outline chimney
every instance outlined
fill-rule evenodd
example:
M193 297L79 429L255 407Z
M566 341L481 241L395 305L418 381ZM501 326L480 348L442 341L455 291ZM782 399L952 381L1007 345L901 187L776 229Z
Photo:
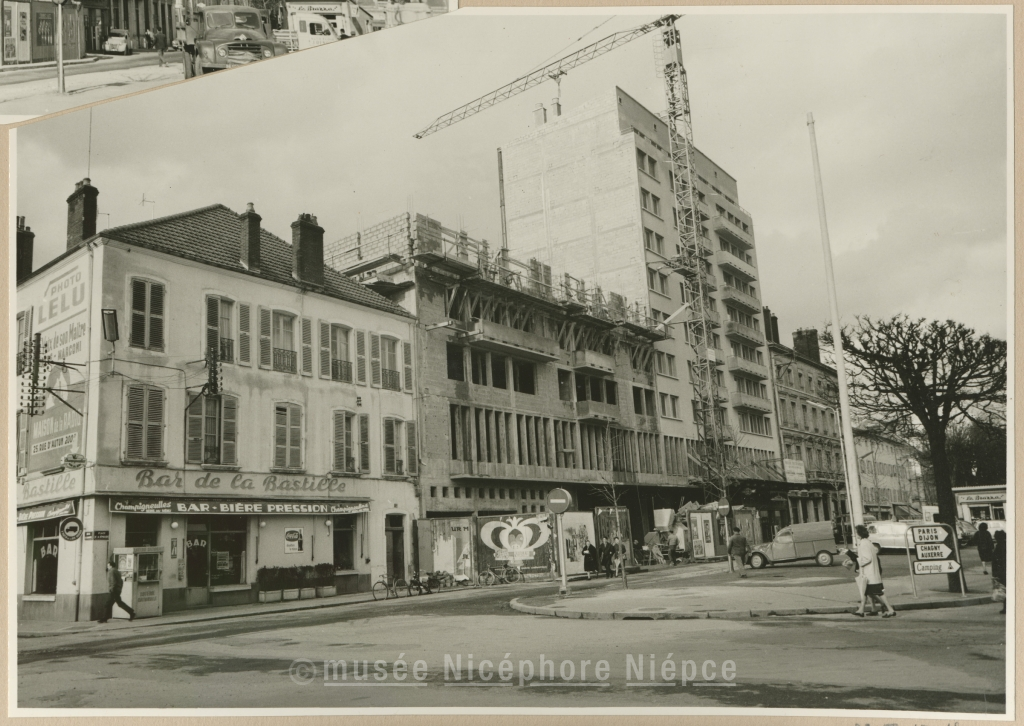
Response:
M17 216L16 248L16 282L20 283L29 277L32 272L34 239L35 235L29 227L25 226L25 216Z
M240 259L243 265L251 271L258 271L260 267L260 250L261 216L255 212L253 203L249 202L246 211L238 216L242 224L240 243Z
M771 322L772 336L775 342L781 344L781 342L778 325L778 319L776 315L772 314L771 317Z
M299 281L315 285L323 285L323 241L324 229L317 224L317 219L313 214L302 213L296 221L291 224L292 231L293 277Z
M762 306L762 317L764 321L765 333L766 340L770 343L779 341L774 339L770 321L771 319L771 314L770 309L766 306Z
M534 111L535 125L539 126L545 124L547 120L547 113L545 108L542 103L537 103L536 107Z
M793 333L794 349L801 356L814 361L820 363L820 354L818 340L818 334L816 329L801 329Z
M553 117L559 117L561 114L561 104L559 98L554 98L556 99L552 99L552 106L551 106Z
M85 240L96 234L97 216L97 197L99 193L97 189L91 185L89 178L85 178L81 181L76 183L75 191L67 198L68 210L67 233L67 249L72 249Z

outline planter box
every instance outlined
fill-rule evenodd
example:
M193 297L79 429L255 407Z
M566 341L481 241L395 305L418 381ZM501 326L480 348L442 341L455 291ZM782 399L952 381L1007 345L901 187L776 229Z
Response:
M299 591L299 599L312 599L316 597L316 587L311 587L309 588L301 588Z
M316 596L321 598L328 597L332 597L336 596L337 592L336 586L333 585L329 586L320 586L316 587Z
M284 601L295 600L299 599L300 590L297 588L294 589L286 589L282 591L283 596L282 598Z
M258 593L259 597L259 602L263 603L274 602L278 602L282 600L282 590L277 590L275 591L261 591Z

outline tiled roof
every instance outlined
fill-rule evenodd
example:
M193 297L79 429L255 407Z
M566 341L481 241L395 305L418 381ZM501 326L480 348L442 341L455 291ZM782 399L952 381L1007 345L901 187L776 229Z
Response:
M298 288L310 288L293 279L291 245L280 238L261 228L260 270L256 273L245 269L240 262L240 242L243 230L243 224L238 214L220 203L194 210L148 221L110 228L101 232L98 236L218 267L257 276L264 279ZM332 268L325 266L323 294L360 305L407 317L409 313L385 297L344 276Z

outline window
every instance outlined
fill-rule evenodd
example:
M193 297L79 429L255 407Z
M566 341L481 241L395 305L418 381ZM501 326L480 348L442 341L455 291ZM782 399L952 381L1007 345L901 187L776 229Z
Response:
M607 380L605 382L605 399L608 404L617 405L617 385L615 381Z
M357 515L335 515L333 522L333 551L334 555L333 562L336 569L341 570L355 570L355 545L357 533Z
M233 318L232 313L234 305L232 301L224 298L213 296L206 296L206 321L207 351L214 351L220 361L229 363L234 362L234 341L231 337L233 328L232 323Z
M637 167L642 171L646 171L646 154L642 151L640 149L636 149L637 163Z
M50 520L30 525L32 532L32 571L31 594L56 594L57 586L59 542L58 529L58 520Z
M192 395L187 410L187 437L186 458L188 463L223 465L237 465L237 445L238 399L232 396Z
M633 388L633 403L634 413L640 415L644 415L643 400L643 389L635 386Z
M161 461L163 457L163 417L164 393L162 389L146 385L129 385L127 388L125 460L130 461Z
M31 310L17 313L17 336L16 359L16 374L21 375L25 366L25 358L22 354L25 350L26 343L29 341L31 333Z
M276 404L275 409L275 430L273 467L277 468L302 469L302 408L296 404Z
M294 328L295 316L281 312L273 312L272 317L273 324L272 331L273 370L291 373L297 373L297 357L294 339Z
M332 472L355 473L357 469L356 450L355 445L358 435L356 428L356 415L346 411L334 411L333 416L333 441Z
M679 397L671 394L669 404L670 402L670 417L678 419L679 417Z
M477 351L471 351L472 383L479 385L487 385L487 357L485 352Z
M660 201L659 197L652 194L651 197L651 206L650 211L657 216L660 216L661 212Z
M399 391L401 390L401 375L399 371L398 356L398 343L400 342L393 338L381 337L380 342L381 365L382 369L381 374L381 384L384 389Z
M452 343L447 343L446 347L447 353L447 375L450 380L465 381L465 370L463 352L462 347Z
M651 201L652 195L645 189L640 189L641 199L641 207L646 211L651 211Z
M657 178L657 164L656 160L652 157L648 156L647 161L648 165L647 172L653 177Z
M645 410L648 415L655 415L656 410L655 397L655 392L650 389L643 389L645 398L644 405L645 403Z
M161 517L145 514L130 514L125 514L125 547L140 547L157 546Z
M559 399L563 401L573 401L572 390L573 386L572 379L572 375L568 370L559 369L557 373L558 379Z
M507 357L491 353L490 355L491 361L491 379L493 388L507 389Z
M660 408L662 416L668 416L668 394L664 393L659 393L660 401Z
M129 337L129 346L152 350L164 350L164 288L162 284L134 278L131 282L131 325Z
M330 378L335 381L352 383L353 379L353 369L350 357L350 351L349 328L340 325L321 323L321 365L323 369L325 353L329 363L329 370Z
M219 515L210 517L209 582L210 586L242 584L244 580L247 539L248 516L229 516Z
M655 252L660 255L664 255L664 237L661 235L656 233L649 229L643 228L645 248Z
M598 377L589 377L590 391L590 400L598 402L604 402L604 389L603 380Z
M414 475L418 473L418 445L416 433L416 424L393 418L384 418L383 423L384 473L388 475Z
M513 385L514 391L531 395L535 394L535 369L533 363L518 361L513 361L512 365L513 373Z
M648 282L648 286L650 290L657 290L657 272L651 268L647 268Z

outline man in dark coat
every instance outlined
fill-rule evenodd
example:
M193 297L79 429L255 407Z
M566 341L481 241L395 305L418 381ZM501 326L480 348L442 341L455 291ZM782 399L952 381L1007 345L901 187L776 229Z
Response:
M988 524L982 521L978 526L978 531L975 538L978 553L983 565L983 574L988 574L988 569L992 559L994 545L992 535L988 530Z
M588 542L583 551L584 555L583 564L589 580L591 573L598 572L598 551L593 543Z
M1006 561L1007 557L1006 546L1006 533L1003 531L996 531L992 555L992 574L995 581L1000 584L1005 592L1006 584ZM1004 598L1001 614L1006 614L1006 601Z
M607 537L602 537L602 541L599 550L600 563L606 574L606 579L609 579L613 576L611 570L614 551L612 546L608 541Z
M106 623L112 615L113 606L116 604L129 614L129 620L134 620L135 616L135 611L120 599L123 586L123 580L118 569L117 557L115 554L108 563L107 570L108 598L104 606L104 611L103 616L98 623Z

